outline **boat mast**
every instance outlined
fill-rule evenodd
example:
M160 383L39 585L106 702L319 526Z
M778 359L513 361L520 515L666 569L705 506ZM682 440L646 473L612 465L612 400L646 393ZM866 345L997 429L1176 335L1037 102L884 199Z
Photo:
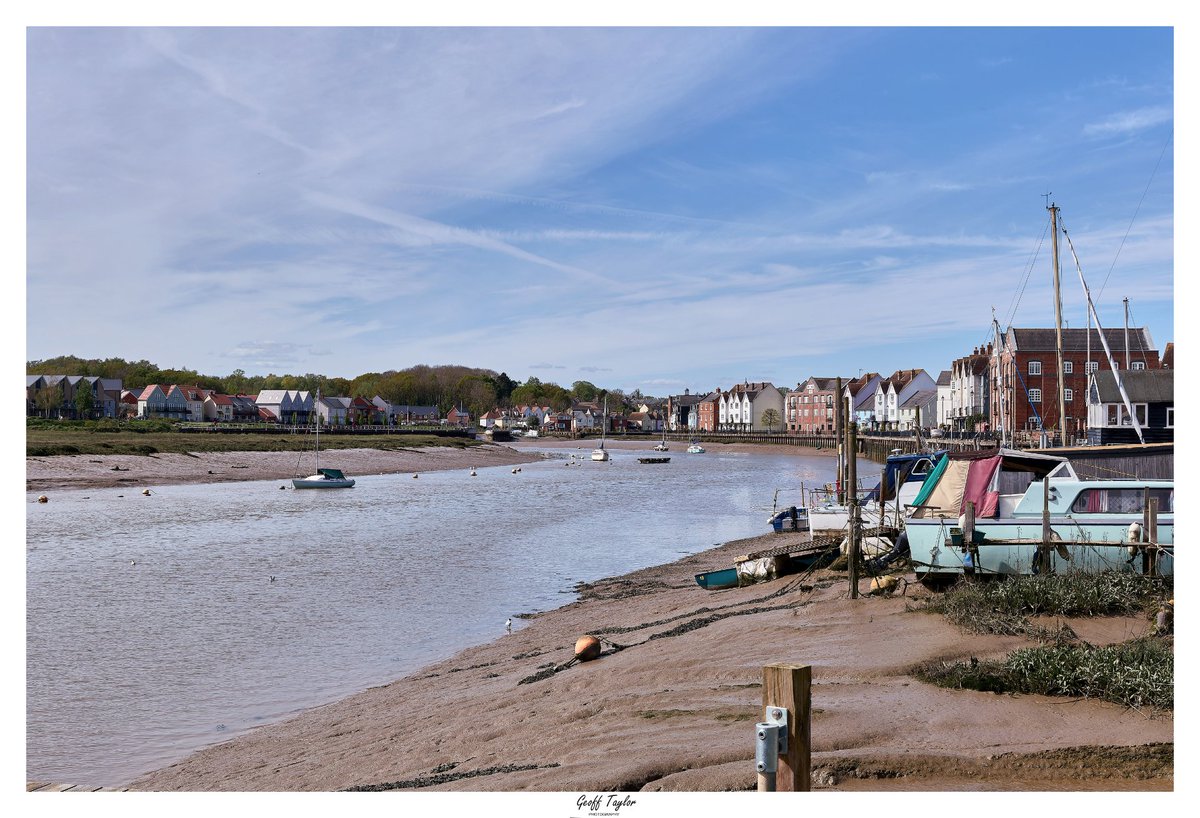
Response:
M1065 391L1062 328L1062 302L1061 295L1057 215L1059 210L1055 204L1051 203L1047 208L1051 214L1053 234L1052 246L1053 250L1053 281L1055 300L1056 343L1056 360L1058 380L1059 407L1061 440L1061 445L1066 446L1068 442L1067 435L1067 421L1065 411Z
M315 465L314 474L319 474L319 440L320 418L319 412L320 392L319 386L316 395L316 402L313 407L316 413L315 458Z
M1129 324L1129 300L1126 296L1123 300L1124 308L1124 336L1125 358L1125 366L1126 372L1130 370Z
M1000 444L1003 448L1008 442L1007 432L1008 426L1004 407L1005 403L1001 367L1002 361L1000 357L1001 341L1000 328L993 309L993 324L995 337L993 355L995 359L994 369L995 375L996 399L1000 420Z

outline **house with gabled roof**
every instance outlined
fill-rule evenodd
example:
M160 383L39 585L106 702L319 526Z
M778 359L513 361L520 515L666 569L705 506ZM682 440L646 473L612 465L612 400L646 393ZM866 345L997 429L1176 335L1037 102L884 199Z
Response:
M685 431L699 428L699 411L698 406L704 396L691 394L689 389L685 389L682 395L669 396L667 405L668 423L670 431Z
M936 382L922 369L906 369L897 371L885 379L880 380L874 393L874 418L875 428L887 430L895 430L899 428L900 420L899 410L901 405L917 392L925 390L933 390L936 396Z
M785 397L784 421L787 431L804 434L829 434L835 431L835 402L838 397L837 378L812 377L797 385L796 389L787 391Z
M749 431L767 429L767 424L762 420L763 413L770 409L774 410L778 417L777 424L784 421L784 393L768 382L753 382L745 381L732 387L721 394L717 401L717 418L718 430L737 431Z
M162 418L174 420L184 420L188 418L189 408L184 392L175 385L150 384L144 388L138 398L138 416L142 418Z
M900 431L911 431L919 425L923 430L936 425L937 407L937 388L915 391L898 405L896 429Z
M1131 419L1114 372L1110 369L1095 372L1090 376L1087 397L1088 424L1087 439L1089 445L1169 442L1174 440L1174 419L1173 370L1167 369L1120 371L1121 382L1134 413ZM1141 428L1142 436L1140 441L1133 425L1134 418Z
M718 404L723 393L721 389L717 389L701 397L694 407L697 415L697 429L704 431L716 431L718 422Z
M228 395L216 392L212 392L206 396L204 403L204 419L211 422L232 422L234 418L233 411L233 399Z
M459 408L455 407L448 412L445 419L447 425L463 427L470 427L471 423L471 418L470 413Z
M849 400L850 416L849 420L858 424L860 429L866 429L874 426L875 402L875 394L879 384L882 379L879 373L869 372L860 375L846 383L843 389L843 398Z

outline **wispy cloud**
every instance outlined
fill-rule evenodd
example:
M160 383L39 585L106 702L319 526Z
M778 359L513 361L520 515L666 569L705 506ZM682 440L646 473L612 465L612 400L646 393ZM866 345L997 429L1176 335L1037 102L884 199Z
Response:
M1084 135L1093 136L1122 135L1147 129L1171 121L1174 114L1169 107L1159 106L1115 113L1102 121L1086 124L1083 128Z

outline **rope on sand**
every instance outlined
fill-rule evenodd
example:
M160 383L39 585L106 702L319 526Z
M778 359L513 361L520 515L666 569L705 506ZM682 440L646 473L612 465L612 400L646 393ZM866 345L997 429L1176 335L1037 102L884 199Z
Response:
M619 644L606 639L600 640L612 648L611 653L645 644L650 641L681 635L730 617L752 615L796 608L806 603L802 600L771 606L757 605L748 609L744 606L770 601L799 588L809 592L812 588L803 586L803 580L809 577L813 571L809 569L779 589L765 596L715 608L703 608L657 621L636 626L614 627L597 630L592 633L625 633L665 624L683 619L689 620L666 631L652 634L640 642L629 644ZM573 658L562 665L550 665L518 681L518 685L541 681L573 666L579 658ZM710 615L697 618L698 613Z

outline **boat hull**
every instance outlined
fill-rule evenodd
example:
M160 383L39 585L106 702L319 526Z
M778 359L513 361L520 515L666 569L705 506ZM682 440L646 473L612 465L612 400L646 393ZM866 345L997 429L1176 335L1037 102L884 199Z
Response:
M1158 519L1158 542L1162 546L1152 561L1144 558L1146 552L1128 541L1128 526L1134 519L1098 522L1075 518L1050 518L1050 524L1054 537L1048 565L1050 571L1098 573L1108 571L1143 573L1151 570L1160 575L1173 575L1173 520L1169 515ZM1035 567L1042 531L1041 520L981 520L976 522L972 562L976 575L1033 575L1046 569ZM954 579L966 573L966 550L952 534L951 527L958 525L956 520L910 520L906 525L913 568L919 577Z
M294 489L321 489L352 488L355 484L355 480L350 478L342 479L333 479L320 476L322 477L298 478L292 480Z
M738 576L736 568L728 568L694 575L698 585L707 590L716 590L738 586Z

